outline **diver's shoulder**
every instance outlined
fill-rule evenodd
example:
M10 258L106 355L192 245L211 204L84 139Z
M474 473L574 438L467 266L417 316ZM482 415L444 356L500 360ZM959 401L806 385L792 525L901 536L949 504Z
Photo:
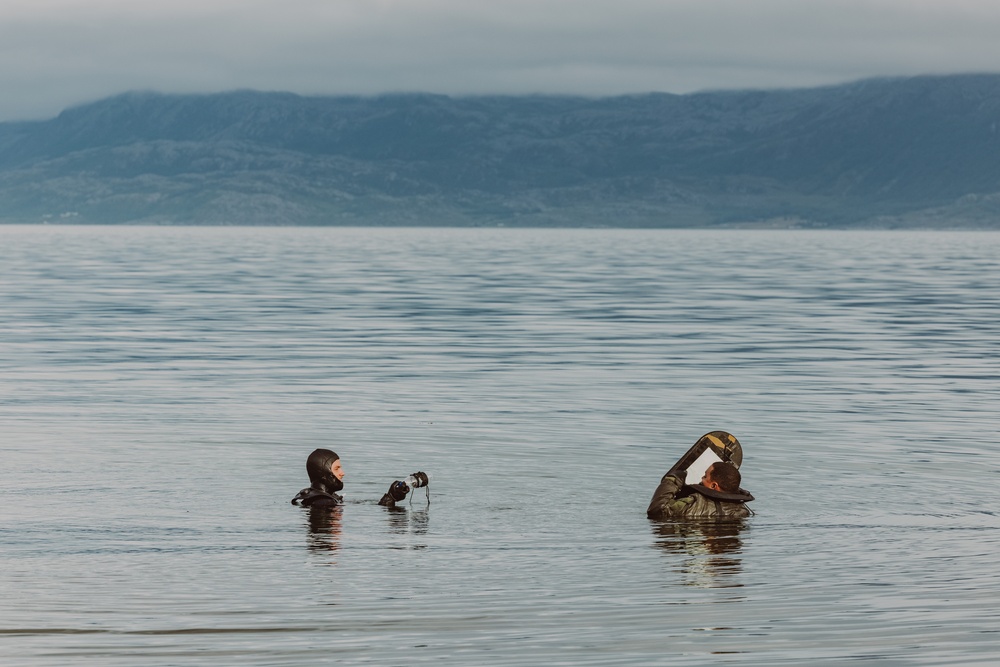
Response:
M306 487L299 492L291 501L292 504L307 507L330 507L338 505L342 503L342 499L339 495L312 487Z

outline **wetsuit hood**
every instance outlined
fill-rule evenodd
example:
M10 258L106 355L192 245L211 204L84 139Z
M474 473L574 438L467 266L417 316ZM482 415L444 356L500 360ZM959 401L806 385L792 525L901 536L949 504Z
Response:
M323 449L315 449L307 459L306 468L312 487L332 493L343 490L343 482L331 473L331 466L340 458L333 450Z

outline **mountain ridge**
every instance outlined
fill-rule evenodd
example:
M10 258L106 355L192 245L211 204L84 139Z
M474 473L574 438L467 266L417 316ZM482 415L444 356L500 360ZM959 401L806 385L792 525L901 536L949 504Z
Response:
M131 92L71 108L48 120L0 123L0 220L10 222L54 221L175 224L383 224L640 226L971 227L1000 228L995 202L1000 196L1000 75L981 74L865 80L839 86L781 90L716 91L678 95L659 93L600 98L544 95L452 97L425 93L372 96L301 96L290 93L246 91L195 95Z

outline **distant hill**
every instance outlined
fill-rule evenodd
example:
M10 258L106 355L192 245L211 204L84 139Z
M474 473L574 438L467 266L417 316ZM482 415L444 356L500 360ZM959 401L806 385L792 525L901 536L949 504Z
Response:
M398 224L648 226L911 226L1000 228L1000 76L994 74L874 80L817 89L710 92L686 95L654 94L600 98L549 96L451 97L419 94L370 97L313 97L244 91L209 95L126 94L67 110L52 120L0 124L0 220L23 222L234 224Z

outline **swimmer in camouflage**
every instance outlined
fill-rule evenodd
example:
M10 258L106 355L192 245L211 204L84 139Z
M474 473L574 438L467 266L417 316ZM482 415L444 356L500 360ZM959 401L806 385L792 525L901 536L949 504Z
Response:
M651 519L682 518L693 519L741 519L749 516L753 513L745 504L755 499L752 495L740 487L741 477L738 467L742 460L742 449L735 436L723 431L714 431L702 437L696 444L661 480L647 509L647 516ZM695 456L706 447L710 447L723 460L710 465L700 481L687 480L686 466L691 464Z

